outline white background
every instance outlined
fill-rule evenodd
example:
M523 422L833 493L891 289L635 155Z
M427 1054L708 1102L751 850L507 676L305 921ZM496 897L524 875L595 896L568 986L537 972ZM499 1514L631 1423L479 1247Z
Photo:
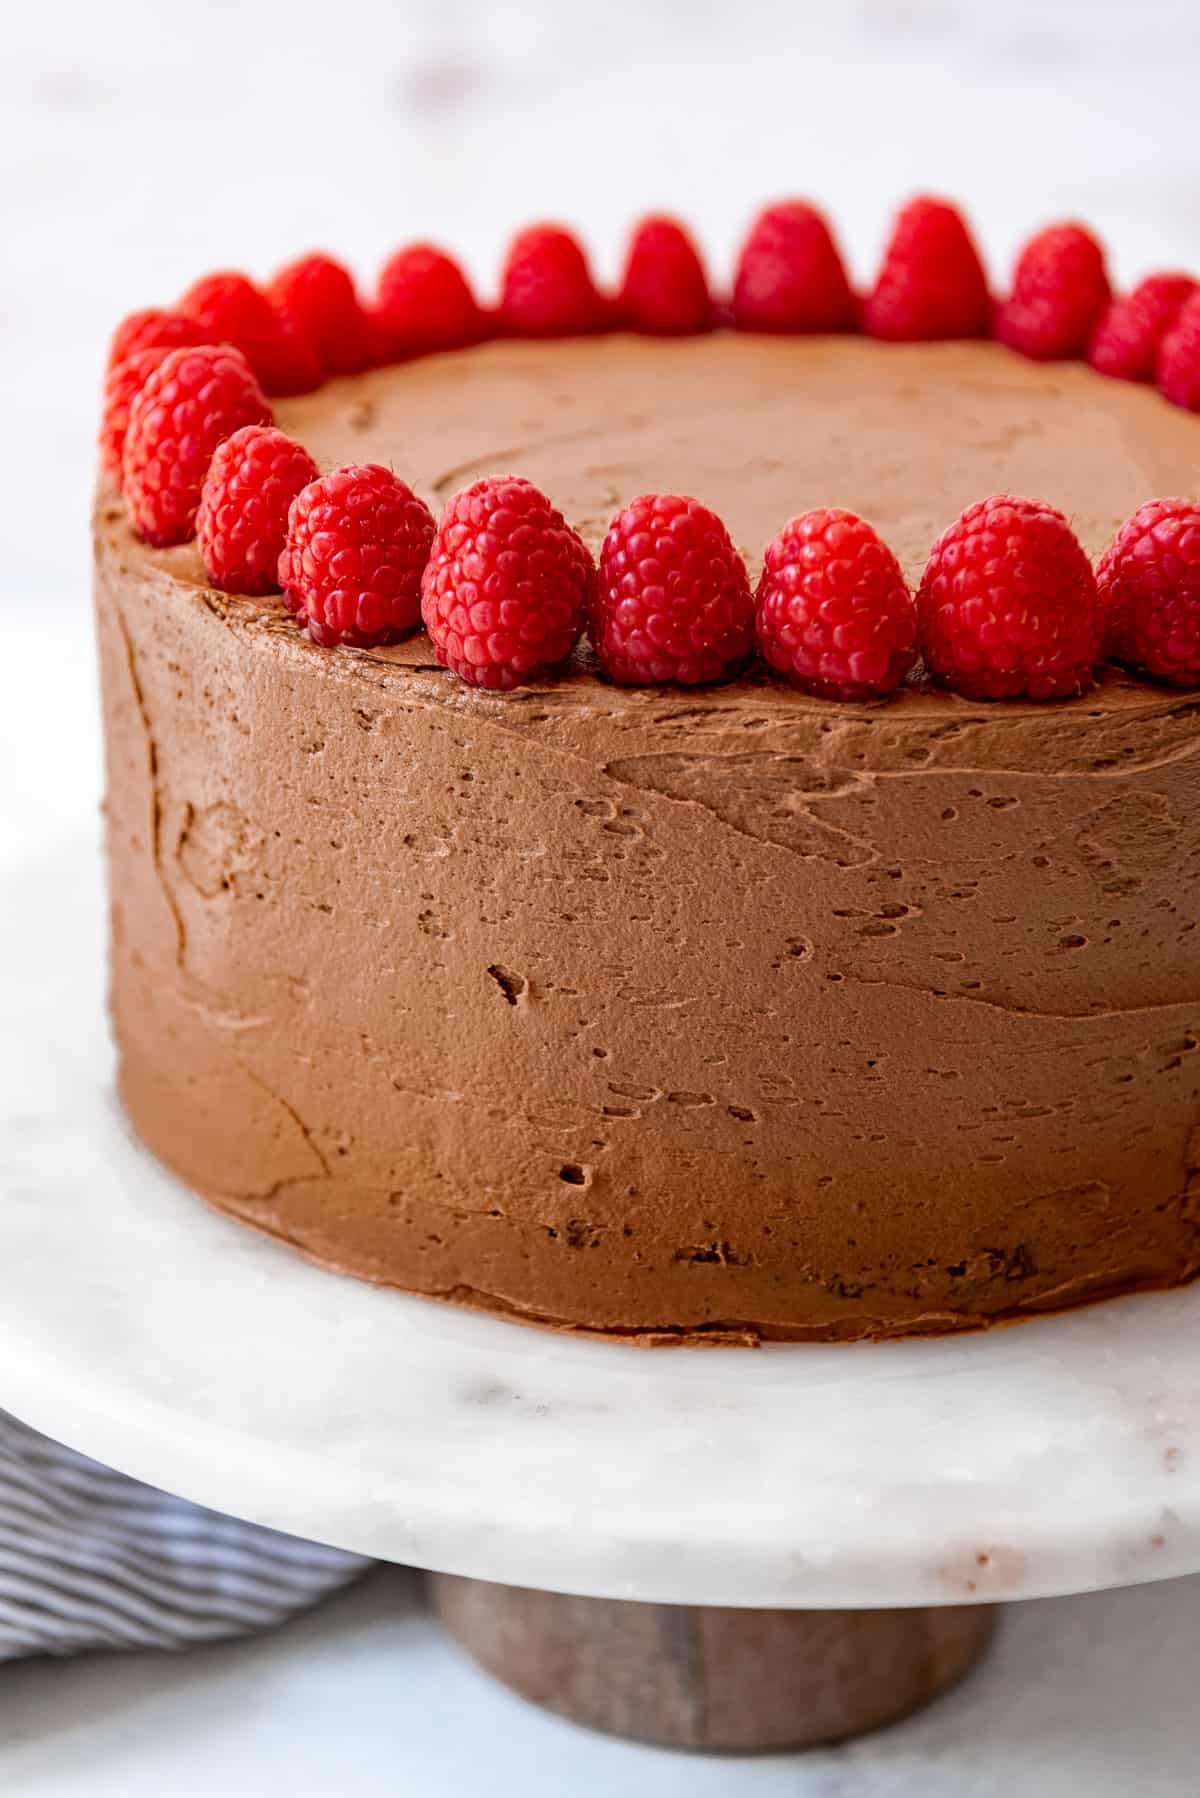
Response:
M8 793L34 800L47 832L65 783L98 785L88 670L86 517L100 360L113 321L133 306L169 300L205 268L243 265L259 275L307 247L329 247L368 276L400 241L431 234L461 253L486 291L510 230L533 217L560 216L584 230L603 274L612 274L629 220L648 207L672 206L694 221L721 275L750 212L765 198L807 193L829 206L860 278L872 270L892 206L918 187L951 192L966 201L1000 282L1023 235L1054 216L1083 215L1106 237L1122 282L1158 265L1200 266L1200 10L1189 0L826 1L599 0L585 7L545 0L232 0L183 6L164 0L23 0L0 40L0 748ZM472 1671L418 1612L411 1575L383 1570L355 1591L270 1639L181 1658L110 1657L0 1669L0 1792L31 1798L371 1795L657 1798L788 1794L790 1798L989 1798L1016 1787L1038 1798L1080 1793L1172 1798L1197 1790L1200 1580L1010 1612L990 1665L960 1693L898 1730L834 1753L753 1763L699 1762L602 1741L529 1710ZM9 866L31 851L33 825L0 831Z

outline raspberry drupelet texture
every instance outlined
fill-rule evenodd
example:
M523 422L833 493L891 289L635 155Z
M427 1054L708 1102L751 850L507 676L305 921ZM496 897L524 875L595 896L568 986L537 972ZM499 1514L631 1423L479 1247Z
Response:
M652 494L636 498L614 517L603 543L589 619L590 636L601 665L611 679L624 684L675 682L688 685L717 681L739 670L753 648L754 607L745 565L720 518L695 500L684 496Z
M1159 390L1172 403L1192 411L1200 411L1200 291L1186 300L1161 341L1156 363L1155 376Z
M756 636L763 659L793 686L822 698L862 702L889 694L900 685L916 660L917 617L914 602L894 554L866 521L843 509L820 509L791 520L767 548L756 596Z
M1097 586L1107 625L1107 653L1114 659L1127 662L1172 685L1187 688L1200 687L1200 505L1181 499L1154 499L1142 505L1122 527L1097 566Z
M290 504L302 488L318 478L318 468L306 450L276 427L249 425L235 432L216 448L202 487L196 530L199 549L209 582L220 590L248 595L265 595L279 590L278 563L285 543Z
M100 435L100 445L105 468L119 475L132 401L150 375L171 351L168 346L158 346L134 351L110 366L105 380Z
M267 393L279 396L309 392L321 383L322 369L316 350L293 321L278 312L264 293L244 274L227 270L201 278L186 291L178 308L204 328L208 341L229 343L241 350Z
M422 584L421 612L439 661L468 683L481 688L508 690L565 660L580 637L595 566L585 544L543 493L525 479L488 477L453 496L442 515Z
M378 284L377 317L391 355L401 358L466 346L480 341L486 334L486 319L457 261L430 243L417 243L400 249L383 265Z
M1051 226L1036 234L1021 251L1014 273L1012 291L998 308L995 330L1000 341L1030 358L1047 360L1083 357L1092 336L1112 297L1103 250L1096 238L1083 226L1069 222Z
M1114 298L1094 329L1086 357L1093 368L1110 377L1141 382L1153 381L1159 347L1185 303L1198 288L1193 278L1180 272L1150 275L1128 294Z
M379 464L344 467L304 486L290 505L285 546L279 560L279 582L289 608L312 640L326 648L344 644L367 648L394 641L416 626L420 616L420 584L434 534L434 520L426 504L400 479Z
M131 313L116 327L110 343L106 366L109 371L135 353L152 348L170 349L214 341L201 325L181 312L150 308Z
M944 200L922 195L909 202L897 216L874 288L864 302L864 326L871 335L882 339L900 341L979 338L988 334L991 322L991 302L984 269L977 249L959 210Z
M858 307L828 223L817 209L804 200L789 200L769 206L758 215L744 243L736 267L732 303L733 323L741 330L781 333L847 332L857 326Z
M595 287L584 251L576 238L562 227L551 224L534 225L516 235L509 247L502 272L499 311L501 326L512 336L540 338L592 333L605 327L610 321L609 309Z
M262 390L242 353L227 344L186 347L170 351L147 378L132 400L122 456L122 487L134 530L146 541L159 547L184 542L193 535L203 481L216 446L245 424L271 424L272 414Z
M617 305L619 320L634 330L657 335L681 335L705 331L712 326L714 309L703 264L695 243L684 227L673 218L656 215L640 220L630 238Z
M374 358L375 338L370 320L361 303L351 275L343 265L324 253L310 253L280 268L268 285L267 296L287 328L313 346L325 374L337 376L358 372L370 366Z
M1007 496L994 496L970 506L938 539L926 566L917 596L920 645L931 674L969 699L992 699L1022 696L1042 700L1074 696L1090 687L1103 642L1103 617L1091 564L1063 514L1043 503Z

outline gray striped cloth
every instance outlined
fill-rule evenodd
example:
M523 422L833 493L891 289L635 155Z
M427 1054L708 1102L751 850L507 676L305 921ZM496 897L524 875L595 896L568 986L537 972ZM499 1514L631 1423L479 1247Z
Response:
M48 1439L0 1411L0 1661L36 1654L64 1655L91 1648L183 1648L264 1629L313 1604L350 1581L369 1564L365 1559L219 1515L122 1476Z

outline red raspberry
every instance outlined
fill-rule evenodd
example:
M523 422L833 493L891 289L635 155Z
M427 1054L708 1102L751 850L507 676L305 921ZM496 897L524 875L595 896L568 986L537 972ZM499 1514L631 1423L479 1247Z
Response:
M1090 562L1062 513L1040 502L995 495L968 507L934 544L917 596L921 648L931 674L970 699L989 699L1019 696L1042 700L1079 694L1091 684L1102 641L1103 619Z
M829 227L823 215L805 201L795 200L773 204L758 215L742 248L735 273L732 310L735 325L739 330L783 333L817 333L852 331L857 324L857 304Z
M278 564L285 544L290 504L300 490L318 478L318 468L307 451L278 428L251 425L240 428L216 448L203 484L196 527L199 548L210 584L224 591L249 595L263 595L279 591Z
M275 396L309 392L321 383L322 373L316 350L289 318L278 313L265 294L241 272L222 272L204 277L191 286L180 301L180 309L203 326L210 341L228 342L242 351L266 392Z
M1094 236L1079 224L1065 223L1047 227L1028 242L1017 260L1011 294L998 308L995 330L999 340L1028 357L1047 360L1083 357L1092 333L1112 298L1103 249Z
M514 336L539 338L575 335L599 331L607 321L606 305L595 287L583 249L573 235L561 227L549 224L532 226L517 235L510 245L502 273L499 312L503 327Z
M1160 392L1173 403L1192 411L1200 411L1200 292L1185 301L1172 325L1165 335L1160 346L1156 363L1155 377Z
M991 305L986 276L976 246L958 209L943 200L922 195L908 203L897 216L875 286L865 303L864 324L870 335L895 341L979 338L990 333Z
M367 348L368 367L380 367L400 359L396 351L391 330L375 303L368 303L363 306Z
M271 423L271 410L243 354L227 344L173 349L150 374L132 402L122 457L122 486L134 528L142 538L158 547L183 542L193 535L202 484L217 445L245 423Z
M480 480L453 497L443 513L422 583L422 615L439 661L469 684L507 691L565 660L578 640L594 571L592 559L581 539L540 491L526 480L500 477Z
M165 345L135 351L110 367L105 380L100 438L102 456L105 467L119 475L125 438L132 401L150 375L171 351Z
M869 700L888 694L900 685L916 660L917 619L914 603L895 556L869 524L847 510L822 508L792 520L767 548L757 593L756 635L763 658L795 687L821 697L847 701Z
M377 316L386 335L391 353L401 358L478 343L486 333L486 319L458 263L431 243L417 243L398 250L385 264L379 279Z
M1108 623L1108 653L1178 687L1200 687L1200 505L1182 499L1156 499L1143 504L1122 527L1097 566L1097 586Z
M696 501L683 496L650 494L635 499L614 517L603 544L589 623L594 648L608 677L625 684L676 682L688 685L715 681L738 670L753 648L754 606L745 565L720 518Z
M200 324L182 313L151 308L131 313L117 325L110 343L106 367L110 370L136 352L156 347L177 348L212 341Z
M279 579L288 606L313 641L329 648L341 643L369 647L394 641L419 622L420 584L434 534L434 521L427 505L402 481L378 464L344 467L303 487L289 511L286 544L279 561Z
M618 302L619 316L635 331L667 335L696 333L709 329L713 322L713 306L702 261L692 238L681 224L669 217L651 215L638 223L630 239Z
M1086 357L1093 369L1111 377L1142 382L1153 381L1159 346L1187 300L1197 289L1197 284L1189 275L1169 273L1148 276L1129 294L1113 299L1094 330Z
M296 337L312 345L327 375L343 375L357 372L371 365L374 342L370 324L347 268L323 253L311 253L279 269L267 287L267 298Z

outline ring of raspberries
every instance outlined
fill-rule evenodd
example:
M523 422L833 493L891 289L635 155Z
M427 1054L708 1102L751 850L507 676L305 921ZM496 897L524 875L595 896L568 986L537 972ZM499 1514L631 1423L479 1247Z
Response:
M938 537L914 591L872 525L847 510L824 508L788 520L762 554L757 586L719 516L686 494L635 496L613 518L597 560L547 496L517 476L481 480L451 498L439 520L395 472L374 464L324 471L274 423L269 398L311 391L326 379L498 337L562 337L620 329L665 336L729 329L780 334L862 332L883 342L992 338L1030 359L1081 359L1107 377L1156 385L1169 402L1200 413L1200 282L1177 270L1151 274L1126 295L1113 295L1098 239L1074 221L1040 230L1019 253L1008 294L996 299L966 221L948 201L920 195L898 213L874 284L857 294L828 220L806 200L765 207L744 240L727 296L714 293L697 245L679 221L655 214L635 226L616 290L600 291L580 242L560 225L533 225L512 240L495 307L481 305L458 263L432 243L406 245L386 262L374 300L364 300L347 269L323 253L299 258L261 288L240 272L217 272L195 283L174 307L133 312L118 326L109 349L100 437L104 468L120 482L134 532L158 548L196 540L210 585L246 597L277 594L314 644L370 649L425 626L439 661L468 684L503 692L567 662L586 631L599 670L617 684L693 684L732 678L757 657L781 679L805 694L845 702L882 701L917 669L971 700L1056 700L1085 692L1104 658L1173 687L1200 688L1200 504L1186 498L1148 500L1122 527L1094 569L1063 514L1035 499L993 494L971 506Z

